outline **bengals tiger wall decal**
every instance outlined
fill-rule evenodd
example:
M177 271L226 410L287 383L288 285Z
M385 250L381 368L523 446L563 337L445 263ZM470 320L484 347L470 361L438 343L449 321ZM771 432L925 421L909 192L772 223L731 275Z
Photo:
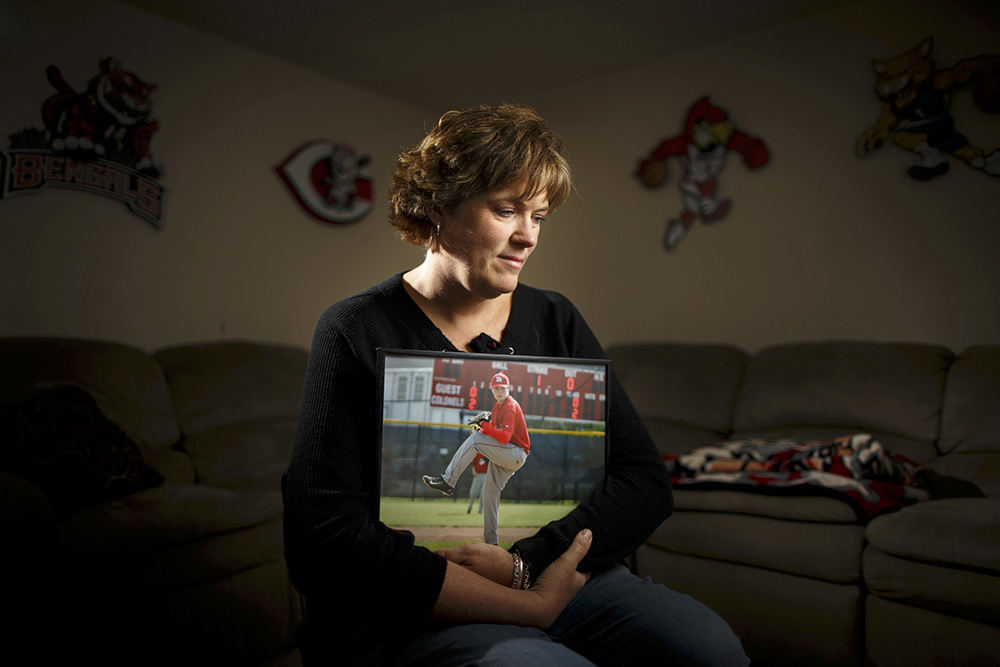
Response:
M151 154L151 140L160 127L152 115L152 93L156 85L145 81L132 72L124 69L116 58L108 57L98 61L98 72L82 91L78 91L66 80L58 67L50 64L45 75L56 92L43 101L41 112L43 127L27 127L10 135L9 150L0 154L0 199L43 192L51 188L69 188L94 193L121 201L134 213L159 229L163 228L166 189L159 180L164 166Z

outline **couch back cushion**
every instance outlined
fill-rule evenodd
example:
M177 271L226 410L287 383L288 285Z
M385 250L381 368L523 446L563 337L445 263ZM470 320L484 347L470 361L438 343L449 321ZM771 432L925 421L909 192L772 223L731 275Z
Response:
M971 347L956 359L949 374L944 399L941 436L939 446L943 456L931 466L940 472L972 481L987 495L1000 497L1000 345Z
M116 343L79 339L34 337L0 338L0 366L3 370L3 381L0 385L0 404L11 405L48 386L67 384L79 386L92 396L103 414L120 427L138 444L155 448L168 448L180 439L180 429L174 414L171 396L160 365L148 354L134 347Z
M307 356L307 351L296 347L246 342L215 342L177 346L163 349L155 354L166 375L182 431L187 435L230 424L274 418L296 417L298 413Z
M734 404L747 361L747 354L739 348L723 345L667 343L638 343L609 346L606 351L613 364L613 369L649 430L662 454L681 454L695 447L712 443L726 436L731 430Z
M891 450L924 463L935 455L933 444L938 438L946 377L955 356L944 347L928 345L866 342L833 341L775 346L760 351L749 362L734 414L734 430L739 433L812 433L815 429L831 435L868 431L881 438Z
M271 344L244 342L217 342L176 346L158 351L155 356L164 369L184 436L182 447L190 454L200 482L231 488L264 486L277 488L278 478L289 460L299 408L308 352L301 348Z

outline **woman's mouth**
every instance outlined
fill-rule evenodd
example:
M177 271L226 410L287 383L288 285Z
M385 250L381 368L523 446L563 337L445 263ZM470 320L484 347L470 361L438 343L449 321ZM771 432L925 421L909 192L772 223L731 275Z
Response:
M520 269L523 265L526 258L518 256L510 255L501 255L500 258L503 262L512 267Z

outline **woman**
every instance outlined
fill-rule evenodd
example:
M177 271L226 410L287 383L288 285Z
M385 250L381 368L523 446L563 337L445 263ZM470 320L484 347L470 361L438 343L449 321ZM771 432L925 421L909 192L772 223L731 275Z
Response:
M378 498L375 448L378 424L376 350L380 347L589 358L604 356L600 345L574 306L561 295L517 284L520 271L537 244L542 220L567 198L572 184L559 140L533 110L514 104L447 112L419 145L400 156L392 177L390 220L405 240L427 248L422 264L330 307L319 319L310 355L294 451L285 480L285 527L287 560L292 581L308 603L299 646L307 663L468 664L587 664L598 663L747 664L738 641L720 617L688 597L636 578L621 563L673 509L667 472L649 436L616 379L610 381L608 480L562 519L517 542L510 552L480 542L436 553L413 545L413 535L371 520L371 506Z

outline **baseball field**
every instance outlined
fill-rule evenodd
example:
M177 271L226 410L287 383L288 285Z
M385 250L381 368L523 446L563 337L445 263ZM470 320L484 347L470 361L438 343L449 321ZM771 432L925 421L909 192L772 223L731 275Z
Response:
M420 499L381 497L380 519L388 526L412 531L417 539L417 543L432 549L439 549L475 541L482 541L483 516L478 513L478 501L473 505L471 513L467 513L468 497ZM516 540L532 534L540 527L563 516L576 505L568 502L505 502L501 499L499 515L500 546L507 548Z

